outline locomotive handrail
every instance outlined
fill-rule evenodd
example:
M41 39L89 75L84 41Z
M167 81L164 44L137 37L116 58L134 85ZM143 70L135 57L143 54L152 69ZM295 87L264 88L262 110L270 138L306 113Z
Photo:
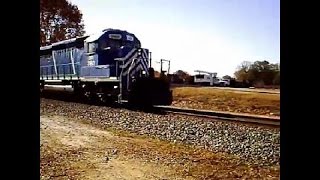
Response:
M134 63L137 59L135 57L132 61L130 66L128 70L127 77L127 90L129 90L130 74L131 70Z
M92 53L84 53L89 56L92 55L97 54L94 52L90 52Z
M94 67L97 69L105 69L109 67L109 65L99 65Z
M71 49L70 54L71 61L72 63L73 73L75 76L76 73L74 60L73 53L73 49Z
M57 74L57 70L55 56L55 51L52 51L52 57L54 65L55 71L56 75Z
M112 48L110 47L106 47L106 48L101 49L103 50L110 50Z
M117 58L113 59L116 61L124 61L124 58Z
M122 97L123 89L122 85L123 73L123 68L121 68L121 70L119 78L119 89L120 91L118 97L118 103L121 104L122 104ZM116 58L115 61L116 59L118 60L117 63L118 65L118 62L122 62L122 67L124 63L124 59L122 58Z

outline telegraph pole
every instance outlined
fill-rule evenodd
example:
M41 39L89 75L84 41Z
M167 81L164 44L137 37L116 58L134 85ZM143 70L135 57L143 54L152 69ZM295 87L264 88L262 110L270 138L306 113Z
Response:
M170 60L160 59L160 62L158 60L157 63L160 63L160 73L160 77L164 77L165 76L164 73L163 68L163 64L164 62L168 62L168 71L167 71L169 75L170 67Z
M150 56L150 63L149 67L152 67L152 52L149 52Z
M162 67L163 65L163 59L161 59L160 62L160 73L164 72L163 71Z
M163 62L168 62L168 69L167 73L169 74L170 68L170 60L161 59L160 61L161 65L161 69L160 67L161 71L160 69L161 73L163 70Z

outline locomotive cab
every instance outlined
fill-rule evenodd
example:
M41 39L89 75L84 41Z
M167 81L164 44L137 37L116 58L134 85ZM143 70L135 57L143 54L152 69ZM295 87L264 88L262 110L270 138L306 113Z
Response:
M86 39L85 47L87 56L87 66L100 66L109 69L109 72L106 74L102 74L102 76L113 77L117 77L119 74L119 67L117 67L117 61L114 59L120 58L124 58L131 51L135 48L141 48L140 42L134 35L129 33L125 31L116 30L112 29L106 29L102 33L95 36L92 36Z
M130 51L134 48L140 48L140 43L137 39L136 41L134 37L128 34L122 33L106 33L98 39L98 47L97 51L98 55L98 65L115 65L115 59L118 58L122 58Z

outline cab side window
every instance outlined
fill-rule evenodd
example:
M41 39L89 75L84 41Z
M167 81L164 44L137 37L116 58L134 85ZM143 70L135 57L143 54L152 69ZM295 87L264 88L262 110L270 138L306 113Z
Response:
M96 51L97 44L93 42L92 43L88 43L87 49L88 47L87 52L90 53L95 53Z

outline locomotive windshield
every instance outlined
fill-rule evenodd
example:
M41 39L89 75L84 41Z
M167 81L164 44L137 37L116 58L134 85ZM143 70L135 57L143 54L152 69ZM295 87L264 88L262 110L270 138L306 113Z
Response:
M134 36L128 35L124 36L124 37L120 34L109 34L107 38L100 41L100 45L101 49L104 49L108 47L115 48L119 48L122 46L140 48L141 46L140 42L133 37Z
M122 41L120 40L112 40L114 39L110 40L107 42L107 46L109 47L116 48L120 48L122 45Z

